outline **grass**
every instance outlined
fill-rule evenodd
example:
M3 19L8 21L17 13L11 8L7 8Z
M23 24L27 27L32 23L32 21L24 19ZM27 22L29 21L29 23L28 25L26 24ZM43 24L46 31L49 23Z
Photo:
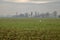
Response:
M60 19L48 19L44 18L46 19L34 18L20 18L22 19L16 18L0 18L0 40L60 40ZM40 22L41 19L42 22Z

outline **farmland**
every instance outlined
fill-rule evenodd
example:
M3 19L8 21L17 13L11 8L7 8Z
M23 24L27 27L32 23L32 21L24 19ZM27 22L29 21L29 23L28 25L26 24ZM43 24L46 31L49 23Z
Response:
M60 19L59 18L55 19L51 18L53 19L43 18L45 19L35 18L0 18L0 40L60 40ZM41 19L41 23L40 21Z

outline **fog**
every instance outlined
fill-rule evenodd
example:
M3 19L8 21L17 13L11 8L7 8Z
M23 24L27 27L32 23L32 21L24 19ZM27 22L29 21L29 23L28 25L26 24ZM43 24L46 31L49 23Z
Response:
M47 12L52 13L53 11L57 11L59 15L60 13L60 1L58 0L53 1L55 0L45 0L45 1L46 3L42 3L41 4L41 0L38 0L40 3L34 3L38 1L36 0L35 1L34 0L30 0L31 1L30 2L25 2L27 3L20 2L22 3L17 2L19 3L13 2L9 2L4 0L2 1L0 0L0 16L4 15L2 16L11 15L16 15L16 12L18 12L18 15L22 13L24 13L22 14L26 13L30 14L28 13L33 12L46 13ZM47 1L52 1L50 2L46 2ZM32 1L34 1L34 2L31 2ZM15 0L13 0L13 1L14 1ZM44 0L42 1L43 2Z

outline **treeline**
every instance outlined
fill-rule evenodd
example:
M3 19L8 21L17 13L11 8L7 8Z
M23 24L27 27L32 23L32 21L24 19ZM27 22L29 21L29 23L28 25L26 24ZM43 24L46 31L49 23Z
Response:
M57 11L53 11L55 12L49 13L50 12L44 13L35 12L25 13L20 13L19 16L17 12L16 15L12 16L14 17L18 17L29 18L31 17L36 18L60 18L60 15L58 15Z

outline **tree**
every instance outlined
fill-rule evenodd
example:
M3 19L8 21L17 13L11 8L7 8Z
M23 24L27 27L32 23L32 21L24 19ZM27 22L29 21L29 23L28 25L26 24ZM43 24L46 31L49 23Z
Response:
M45 14L43 12L41 15L42 18L45 18Z
M50 14L49 13L48 11L46 14L47 19L48 18Z
M33 16L33 12L31 12L31 18Z
M25 13L25 17L28 17L29 16L28 13Z
M21 13L19 16L20 17L24 17L24 14Z
M57 11L54 11L53 14L56 19L57 16Z
M37 12L35 12L35 17L37 17Z
M58 17L60 18L60 14Z

